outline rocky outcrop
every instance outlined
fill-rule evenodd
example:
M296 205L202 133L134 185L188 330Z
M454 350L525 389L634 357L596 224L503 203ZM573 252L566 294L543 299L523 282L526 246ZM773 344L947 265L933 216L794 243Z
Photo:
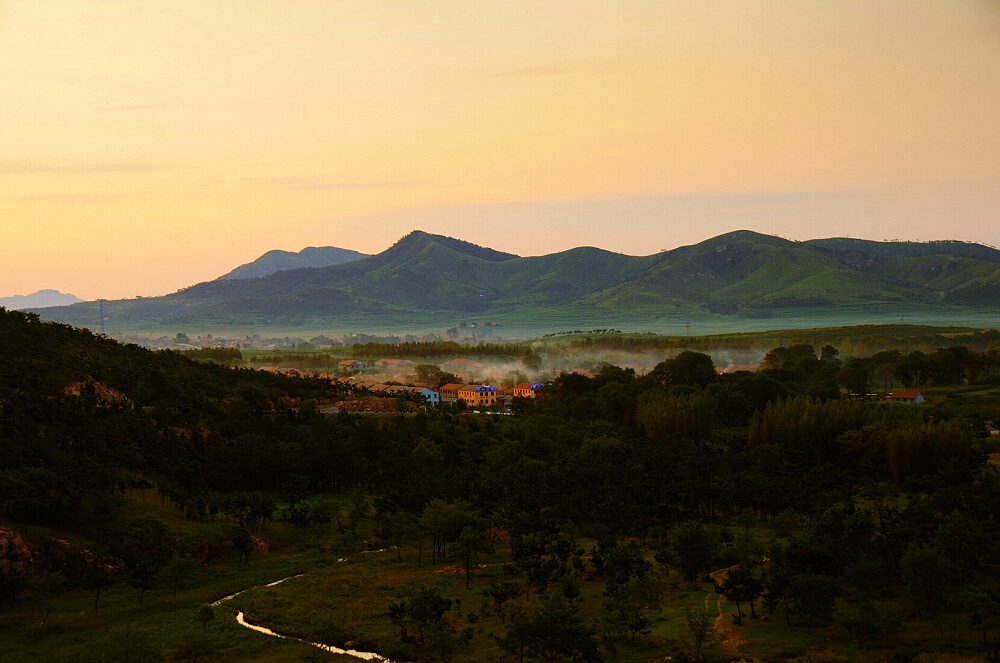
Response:
M64 393L71 396L81 396L88 388L92 388L98 404L102 406L119 405L130 407L132 404L129 398L122 393L103 384L89 377L82 381L70 383L63 388Z
M98 570L112 576L124 573L126 567L123 561L114 557L107 556L62 539L53 538L44 540L43 560L46 567L54 571L59 571L68 577L75 577L88 570Z
M30 549L26 544L20 534L10 528L0 527L0 572L6 572L13 570L18 572L27 573L34 564L34 558Z

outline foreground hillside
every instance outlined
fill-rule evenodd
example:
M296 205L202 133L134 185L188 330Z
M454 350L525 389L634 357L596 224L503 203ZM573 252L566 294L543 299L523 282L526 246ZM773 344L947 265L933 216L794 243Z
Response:
M518 257L445 237L414 231L380 254L336 265L288 270L253 279L225 279L197 285L164 297L106 303L105 312L118 327L196 324L237 325L270 325L408 323L435 320L451 322L471 315L510 321L533 318L543 311L552 316L585 316L591 319L655 320L679 315L735 315L757 319L829 310L831 316L882 312L899 315L931 311L947 317L949 311L964 309L994 314L1000 297L1000 251L979 245L957 242L917 243L837 239L796 242L740 230L691 246L638 258L587 247L539 257ZM97 314L93 303L44 311L48 319L91 326Z
M789 346L769 352L761 372L717 376L705 354L682 353L643 376L609 365L593 378L563 374L533 400L517 403L510 416L473 415L451 408L404 416L320 415L317 405L339 395L324 381L289 379L192 362L174 353L151 353L22 314L0 311L0 451L0 647L9 661L316 661L338 656L296 640L279 639L243 627L237 619L304 640L414 661L646 661L656 658L840 661L937 660L938 654L995 661L1000 653L1000 540L996 520L1000 483L996 465L1000 400L996 383L1000 354L955 346L928 353L882 353L865 360L839 357L834 347ZM885 372L924 390L932 404L910 406L841 398L839 384L861 393Z

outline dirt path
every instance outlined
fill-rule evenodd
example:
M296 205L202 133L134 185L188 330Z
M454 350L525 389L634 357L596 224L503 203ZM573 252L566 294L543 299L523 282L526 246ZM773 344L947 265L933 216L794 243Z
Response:
M709 610L709 604L712 597L716 597L716 610L718 614L715 621L715 629L722 637L719 647L723 651L730 654L738 654L740 646L746 642L741 636L739 630L733 622L729 614L724 614L721 607L723 596L712 591L705 595L705 610ZM709 573L710 577L717 586L721 584L728 578L728 573L733 567L728 567Z

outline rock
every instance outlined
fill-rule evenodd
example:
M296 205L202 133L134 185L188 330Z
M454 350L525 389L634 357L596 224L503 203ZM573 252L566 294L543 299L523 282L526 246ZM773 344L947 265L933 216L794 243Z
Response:
M67 575L72 575L80 572L81 566L93 569L99 569L110 575L117 575L122 573L126 570L126 566L122 560L111 556L107 556L62 539L52 538L44 541L43 553L45 566L52 570L57 570Z
M71 383L65 386L63 390L66 395L79 397L87 387L92 387L98 404L102 407L106 407L112 405L123 405L130 408L132 404L129 398L120 392L101 383L88 376L84 381Z
M19 533L11 529L0 527L0 568L10 568L26 572L34 563L34 559L30 550Z

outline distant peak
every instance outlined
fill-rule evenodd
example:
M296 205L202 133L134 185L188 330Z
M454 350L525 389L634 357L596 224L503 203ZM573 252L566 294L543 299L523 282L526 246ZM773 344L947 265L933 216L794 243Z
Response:
M277 249L268 251L252 262L243 265L222 276L217 280L229 280L265 277L276 272L309 267L322 267L357 260L368 256L355 251L333 247L317 247L309 246L298 252L293 252Z
M0 298L0 306L11 309L44 308L69 305L83 301L75 295L52 289L42 289L28 295L18 295Z
M520 257L514 254L497 251L493 249L443 235L438 235L419 230L413 230L394 244L389 250L394 251L406 250L412 248L425 246L435 243L460 253L490 262L502 262Z

